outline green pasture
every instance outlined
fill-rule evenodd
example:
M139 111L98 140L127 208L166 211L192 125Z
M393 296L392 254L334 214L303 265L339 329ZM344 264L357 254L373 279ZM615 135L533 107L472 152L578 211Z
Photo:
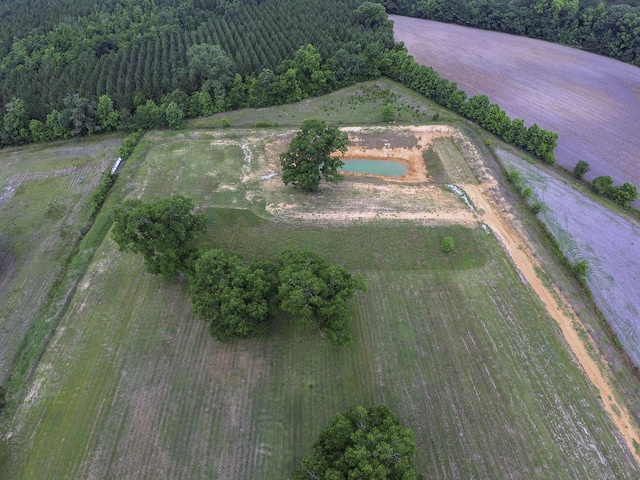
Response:
M51 299L51 288L62 276L78 240L86 230L89 217L89 195L99 180L101 174L115 159L119 139L113 136L100 136L99 138L50 143L0 151L0 382L5 380L15 355L26 333L37 324L35 336L43 337L48 332L51 313L44 312Z
M222 126L225 120L231 127L251 127L261 123L282 126L297 126L302 124L303 120L310 118L319 118L331 123L350 125L377 125L384 124L382 110L385 104L394 104L396 111L396 116L392 123L407 124L423 124L432 121L435 115L439 122L456 120L454 115L436 103L398 83L386 78L380 78L374 81L365 82L336 91L320 97L309 98L297 103L259 109L246 109L218 114L211 117L191 120L187 123L193 128L209 128Z
M428 478L637 478L639 471L617 437L595 391L568 352L558 328L514 270L496 240L479 227L427 227L401 221L321 225L277 219L266 213L264 191L254 182L243 182L244 175L258 167L260 132L249 130L233 145L205 132L154 133L146 136L121 175L96 224L105 228L109 208L122 199L179 193L190 197L208 219L208 242L252 259L271 257L287 246L310 247L363 276L369 288L351 301L355 345L351 348L332 347L319 334L286 314L274 318L269 338L221 344L209 337L204 323L192 315L185 281L166 282L145 272L140 257L119 252L108 234L100 244L34 376L24 402L9 425L2 474L11 479L138 478L287 479L331 416L355 404L385 403L417 434L417 470ZM283 187L279 199L328 205L320 196L307 196ZM447 256L439 250L439 242L446 236L453 236L457 247ZM339 207L341 190L336 190L330 200Z

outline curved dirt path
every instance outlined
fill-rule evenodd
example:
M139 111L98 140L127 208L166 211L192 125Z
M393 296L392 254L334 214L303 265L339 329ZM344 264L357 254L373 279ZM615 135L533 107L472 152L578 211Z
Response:
M636 461L640 464L640 457L633 443L640 445L640 435L633 422L626 406L616 401L612 387L607 379L609 372L604 362L597 363L591 356L572 322L580 324L580 320L560 291L556 288L551 289L544 285L536 273L537 261L533 259L526 244L510 223L501 216L497 208L489 201L487 192L481 186L465 184L461 186L476 206L478 219L488 226L500 240L523 277L542 301L549 315L557 321L568 344L590 380L600 392L604 407L609 414L625 440Z

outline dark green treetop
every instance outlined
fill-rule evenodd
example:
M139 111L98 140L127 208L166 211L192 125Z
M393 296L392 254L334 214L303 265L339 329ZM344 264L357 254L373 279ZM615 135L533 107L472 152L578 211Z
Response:
M240 256L226 253L218 249L206 249L197 257L190 279L190 287L193 310L209 323L210 333L216 339L224 342L236 338L243 338L267 335L268 330L268 319L275 306L277 276L275 272L275 264L264 262L245 266Z
M128 200L122 205L114 209L114 222L112 237L122 251L129 251L142 254L148 271L154 274L159 274L168 279L173 278L176 273L187 273L189 260L194 251L194 241L206 230L205 216L191 213L194 207L191 200L179 195L170 197L156 198L146 204L140 200Z
M385 404L374 407L366 408L358 406L335 416L320 434L318 440L313 444L313 453L303 459L301 469L293 473L293 480L325 479L336 480L356 479L369 480L417 480L413 458L416 452L414 433L410 430L402 427L391 410Z
M282 252L279 258L279 284L278 291L281 309L288 312L299 315L306 321L318 327L327 337L330 342L337 345L349 345L353 342L349 327L351 318L346 307L347 300L353 297L357 290L366 291L364 280L359 275L353 276L341 266L329 263L316 253L306 250L289 249Z
M304 120L301 128L292 141L288 151L280 155L280 159L283 172L283 181L286 186L290 183L308 192L317 192L322 175L327 182L338 183L343 177L337 171L345 164L337 157L331 157L331 153L337 151L346 152L348 140L347 134L340 131L336 125L327 125L323 120Z

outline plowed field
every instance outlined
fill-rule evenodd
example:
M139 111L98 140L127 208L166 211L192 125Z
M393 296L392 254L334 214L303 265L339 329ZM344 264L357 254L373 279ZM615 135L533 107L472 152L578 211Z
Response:
M396 16L389 16L395 23L395 40L404 42L409 52L419 63L431 66L443 77L454 82L469 95L486 94L492 103L497 103L512 118L522 118L528 126L536 122L540 127L560 133L556 156L559 164L572 169L579 160L585 160L592 166L587 179L602 175L611 175L616 185L628 181L640 185L640 68L601 56L555 44L527 38L425 20Z

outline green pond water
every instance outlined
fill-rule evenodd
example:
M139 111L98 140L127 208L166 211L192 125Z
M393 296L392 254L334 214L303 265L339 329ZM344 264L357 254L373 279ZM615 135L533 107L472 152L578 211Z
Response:
M345 172L360 173L393 177L402 177L408 173L408 165L404 162L389 160L357 159L348 159L343 161L345 165L341 168Z

